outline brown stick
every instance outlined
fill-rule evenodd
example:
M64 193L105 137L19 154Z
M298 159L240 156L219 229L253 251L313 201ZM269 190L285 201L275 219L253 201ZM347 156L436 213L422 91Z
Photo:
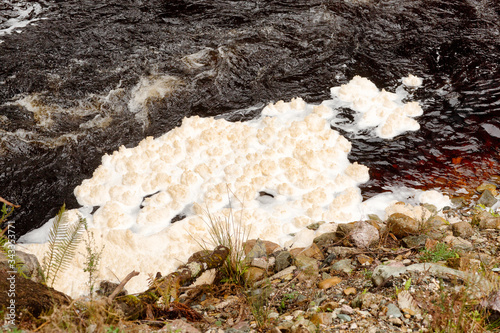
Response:
M1 197L0 198L0 202L2 202L6 204L7 205L11 206L15 208L19 208L20 206L21 205L17 205L13 204L6 200Z
M140 274L140 273L134 270L125 277L121 282L115 289L112 294L108 297L108 303L111 303L114 298L121 292L127 282L132 278Z

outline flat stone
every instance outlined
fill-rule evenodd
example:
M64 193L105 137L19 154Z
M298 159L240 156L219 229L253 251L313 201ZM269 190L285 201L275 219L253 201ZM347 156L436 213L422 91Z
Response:
M328 251L331 254L329 255L334 255L339 258L343 258L352 254L358 253L360 251L359 250L355 248L339 246L334 246L336 247L329 248Z
M246 281L251 282L255 282L260 280L265 276L266 272L266 270L258 267L248 267L244 275Z
M463 221L455 223L453 224L452 225L453 236L464 238L468 238L472 236L473 234L473 229L469 222Z
M305 255L305 256L319 260L323 260L324 258L324 256L321 250L317 244L314 243L312 244L300 252L299 251L299 255Z
M489 189L485 189L478 201L478 204L481 204L487 207L491 207L499 200L497 200Z
M325 302L320 306L321 310L326 312L328 311L332 311L338 308L339 307L339 303L332 301L327 301L329 302Z
M350 322L352 319L349 315L345 314L337 314L337 318L341 320L342 321L346 322Z
M424 246L426 241L429 237L428 235L411 235L413 236L408 236L403 238L402 240L406 247L409 248L417 248L422 247Z
M356 256L356 258L361 265L371 265L373 263L374 259L371 257L363 254L359 254L361 255Z
M278 272L288 267L292 264L292 257L289 251L281 251L276 255L275 260L275 268Z
M259 244L259 248L258 252L254 253L258 256L252 256L252 258L257 257L261 257L267 255L267 256L275 252L281 248L278 244L269 241L257 239L253 239L245 242L243 247L244 251L247 256L249 255L248 253L258 244Z
M401 213L394 213L389 216L387 222L387 226L390 232L394 234L397 238L403 238L407 236L419 233L420 229L420 223L414 219L408 216Z
M319 264L317 260L313 258L308 257L304 255L298 255L295 259L294 261L296 266L301 270L308 276L317 276L319 273Z
M329 325L332 323L333 319L333 314L331 313L327 313L323 312L321 313L316 313L311 316L309 320L314 324L317 326L322 325Z
M344 314L351 315L354 313L354 309L350 306L346 304L343 304L340 309L340 313Z
M407 267L403 266L404 267L394 267L382 265L378 265L374 270L371 279L375 286L380 286L385 283L388 279L395 277L397 277L401 274L407 271ZM410 267L412 266L407 266Z
M477 187L476 190L481 193L482 193L486 190L489 190L493 196L497 196L498 194L497 189L495 184L489 183L483 183Z
M354 267L351 263L351 260L349 259L342 259L331 265L331 270L335 271L339 271L343 272L347 274L351 273L353 271Z
M473 249L473 247L472 243L460 237L452 237L447 243L449 244L451 248L458 250L467 251L469 251Z
M403 316L403 315L398 307L392 303L389 303L387 306L387 316L390 318L398 318Z
M342 280L341 278L336 276L336 277L329 278L319 282L318 287L320 289L328 289L340 283Z
M328 232L320 235L315 238L314 238L313 242L317 245L322 249L328 248L329 247L337 243L340 239L337 235L336 232Z
M346 295L353 295L357 293L357 292L356 288L352 287L350 287L345 289L344 288L343 293Z

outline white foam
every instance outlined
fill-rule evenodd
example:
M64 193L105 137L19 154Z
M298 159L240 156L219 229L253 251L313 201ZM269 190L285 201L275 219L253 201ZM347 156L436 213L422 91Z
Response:
M288 102L280 101L265 107L260 118L247 122L229 122L223 119L193 117L184 119L181 126L156 139L149 137L140 142L137 147L127 149L123 146L112 154L103 156L102 163L95 171L92 178L85 180L73 191L83 209L70 211L72 221L81 216L85 217L99 244L105 244L99 275L104 279L116 280L115 276L122 278L134 269L143 273L126 284L129 292L138 292L147 288L147 273L155 274L158 270L165 274L174 270L199 248L199 242L210 238L205 221L209 215L223 219L233 215L235 223L248 229L250 238L262 238L277 242L282 246L307 246L318 233L304 227L318 221L348 222L365 218L373 207L363 202L359 185L369 180L368 167L347 160L352 144L329 126L338 113L328 105L331 101L316 105L307 104L300 97ZM349 103L364 101L352 106L360 110L370 110L375 106L398 105L398 96L379 89L368 80L357 77L346 86L331 89ZM86 275L82 272L85 249L82 243L72 267L56 284L55 288L76 297L85 292ZM45 243L48 226L41 230L35 231L23 237L23 241ZM46 249L47 244L31 244L25 246L40 257ZM393 198L387 196L378 201L378 208L385 207ZM142 97L140 84L136 94L138 105L148 100ZM172 219L181 213L187 216L182 220L171 224ZM89 212L95 207L99 207L92 216Z
M15 31L19 31L19 29L23 28L32 23L41 19L42 18L37 17L42 11L41 5L37 3L26 3L21 2L17 3L8 3L12 8L12 13L10 18L4 22L0 24L0 37L4 35L10 34Z
M331 93L333 97L338 99L341 102L336 106L348 107L356 112L354 124L353 123L343 129L350 131L370 130L376 136L386 139L392 138L405 132L418 130L420 126L417 121L412 118L422 115L423 111L418 102L412 102L404 103L402 100L407 96L398 89L396 94L383 90L379 90L372 82L365 78L356 75L350 82L339 87L335 87L331 88Z

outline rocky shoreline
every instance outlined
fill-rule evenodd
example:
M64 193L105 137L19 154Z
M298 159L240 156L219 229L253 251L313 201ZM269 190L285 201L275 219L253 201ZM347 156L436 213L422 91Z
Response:
M192 286L178 286L173 301L153 306L154 311L134 321L120 320L110 324L81 323L77 331L94 332L319 332L500 332L500 215L492 208L497 203L496 185L486 184L476 189L476 197L457 197L453 199L454 208L445 207L440 213L431 205L414 207L400 202L401 207L422 212L422 219L395 212L384 221L373 215L370 220L341 224L330 223L332 231L318 236L311 245L305 248L284 249L269 240L249 240L244 243L243 279L236 281L219 269L208 271ZM39 331L57 331L60 324L53 313L42 324L28 321L31 330L40 324ZM318 222L307 227L314 229L327 222Z

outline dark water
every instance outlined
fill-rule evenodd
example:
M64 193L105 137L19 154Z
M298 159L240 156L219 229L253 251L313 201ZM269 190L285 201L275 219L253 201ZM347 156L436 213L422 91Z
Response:
M329 99L329 88L347 82L355 75L365 76L380 86L392 91L409 72L424 78L424 87L415 91L413 97L424 105L424 115L418 119L422 130L387 140L376 139L355 140L351 158L370 167L372 180L364 186L365 196L371 196L389 185L454 189L468 185L472 186L500 172L500 2L467 0L364 1L314 0L273 1L129 0L74 0L70 1L37 1L42 9L39 20L17 32L0 37L0 115L0 196L21 205L14 218L19 235L39 226L55 214L64 201L69 208L78 206L71 191L84 179L91 177L103 154L112 152L121 145L133 146L146 136L159 136L179 124L183 117L191 115L213 116L298 96L311 103ZM163 98L149 101L141 121L129 107L133 89L144 77L151 79L166 75L176 77L175 89ZM40 108L33 112L13 102L27 96ZM9 1L0 8L0 23L7 19ZM253 112L238 113L243 119L253 117L260 111L257 107ZM197 52L196 60L183 58Z

